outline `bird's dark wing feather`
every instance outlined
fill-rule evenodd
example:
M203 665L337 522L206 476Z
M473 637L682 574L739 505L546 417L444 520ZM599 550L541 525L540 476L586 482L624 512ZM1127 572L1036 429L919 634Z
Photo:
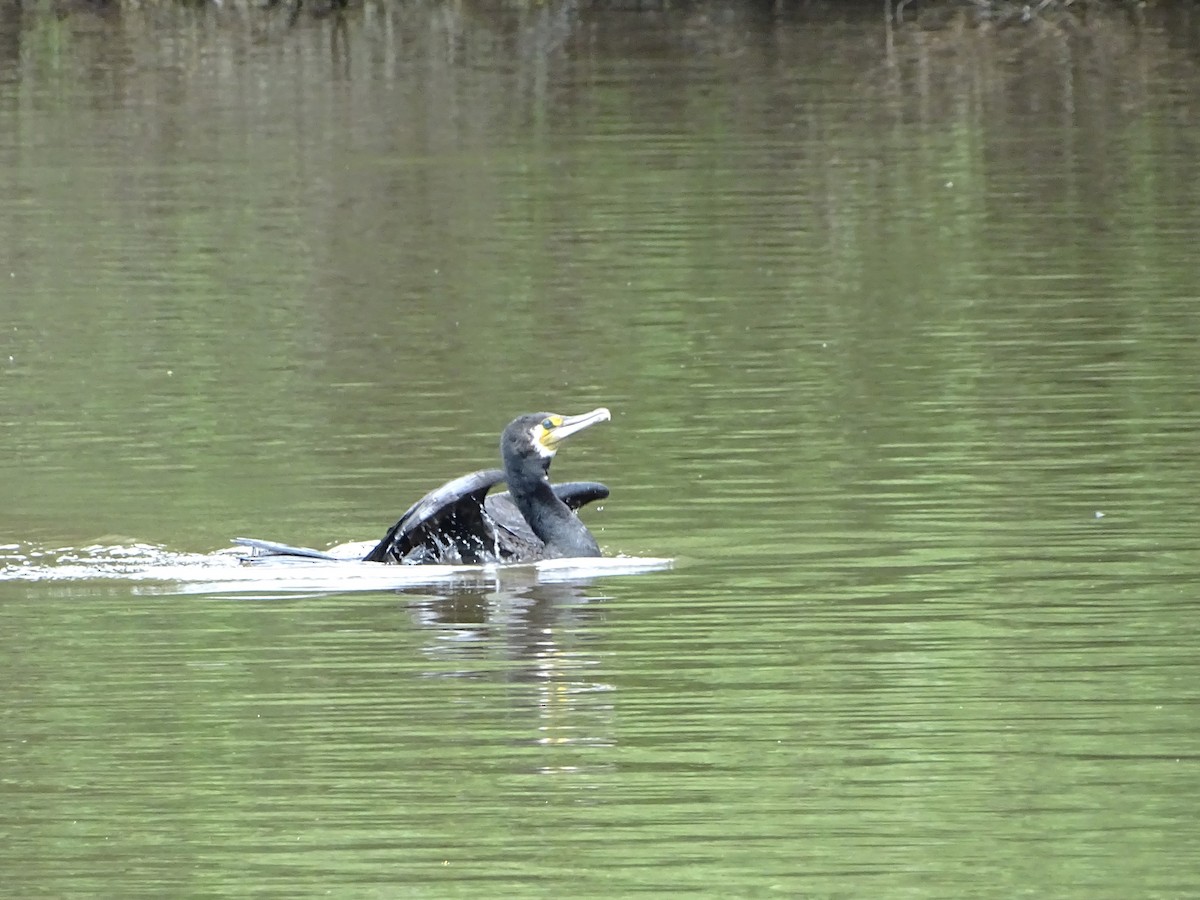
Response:
M477 471L453 480L426 495L406 511L380 542L362 560L389 563L439 563L448 564L529 561L541 558L544 544L533 532L508 492L488 495L490 489L505 478L499 468ZM253 551L244 559L251 561L280 557L308 560L340 561L348 558L319 550L252 538L235 538L234 542ZM599 482L569 482L553 485L554 492L573 510L609 496L609 489Z
M427 494L406 511L380 542L364 557L364 561L400 563L417 563L474 564L496 559L496 534L489 518L484 511L484 500L488 491L505 477L500 469L487 469L474 472L452 480Z
M555 494L575 512L584 505L588 503L605 499L611 494L608 487L602 483L596 482L566 482L552 486Z
M555 494L575 512L587 503L605 499L611 494L608 487L602 483L596 482L565 482L552 485ZM487 497L486 506L490 512L494 503L505 502L512 505L512 510L516 510L515 502L512 502L510 493L506 491Z

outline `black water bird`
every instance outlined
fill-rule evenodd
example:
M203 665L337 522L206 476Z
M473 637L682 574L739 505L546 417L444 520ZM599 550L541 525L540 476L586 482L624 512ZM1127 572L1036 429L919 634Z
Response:
M522 415L505 427L499 443L503 469L478 470L448 482L414 503L365 556L357 557L364 561L399 564L467 564L527 562L553 558L600 556L599 545L575 512L583 505L609 496L608 487L597 482L570 482L551 486L547 472L562 440L610 417L605 407L575 417L546 412ZM331 560L348 558L335 551L327 552L238 537L234 542L254 549L253 559L276 556ZM508 483L506 493L488 494L501 481Z

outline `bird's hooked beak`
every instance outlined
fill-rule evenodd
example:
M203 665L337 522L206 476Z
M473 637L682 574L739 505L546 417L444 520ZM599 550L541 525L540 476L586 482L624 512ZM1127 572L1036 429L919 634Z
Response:
M556 414L547 414L544 418L534 429L534 444L547 455L553 455L556 451L559 443L569 437L597 423L611 420L611 414L607 408L601 407L584 414L573 416L564 416Z

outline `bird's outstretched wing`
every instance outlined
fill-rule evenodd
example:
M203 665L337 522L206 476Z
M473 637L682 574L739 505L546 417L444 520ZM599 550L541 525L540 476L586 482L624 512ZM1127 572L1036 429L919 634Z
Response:
M473 472L450 481L427 494L409 508L365 557L352 557L371 562L413 564L473 564L537 560L541 555L545 544L533 532L507 491L490 495L489 491L505 478L501 469L487 469ZM234 542L253 551L248 561L285 557L301 560L345 561L349 556L323 551L252 538L235 538ZM555 492L572 510L610 495L606 485L596 482L568 482L552 486Z
M500 468L476 471L452 480L427 494L409 508L376 546L364 557L364 561L413 564L418 563L472 564L494 561L498 558L495 530L484 510L484 500L488 491L505 477Z

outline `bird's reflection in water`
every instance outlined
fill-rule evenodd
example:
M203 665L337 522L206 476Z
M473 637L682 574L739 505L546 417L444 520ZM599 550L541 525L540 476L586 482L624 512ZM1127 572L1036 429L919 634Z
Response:
M422 600L410 608L420 625L433 633L424 650L440 676L499 682L513 688L500 692L513 713L532 717L531 743L568 750L615 744L613 733L613 685L595 678L602 668L603 639L596 627L609 597L594 591L587 583L529 583L508 583L488 591L470 590ZM544 773L575 772L593 765L568 753L544 758L537 770Z

